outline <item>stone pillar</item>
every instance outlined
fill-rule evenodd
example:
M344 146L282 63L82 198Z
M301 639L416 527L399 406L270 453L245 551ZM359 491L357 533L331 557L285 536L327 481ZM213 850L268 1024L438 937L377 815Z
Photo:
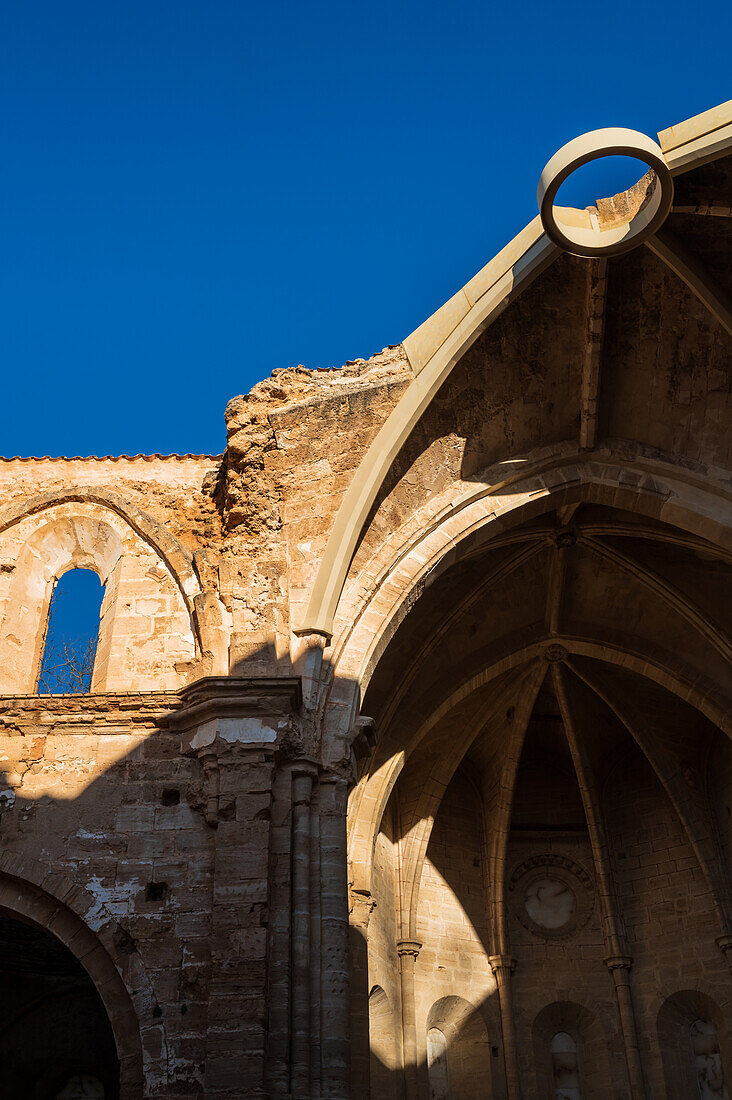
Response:
M231 1100L238 1095L264 1097L263 1087L266 1033L267 922L270 806L273 768L272 754L254 746L233 746L219 745L218 768L212 766L210 753L206 753L204 775L208 790L204 791L207 821L216 797L219 813L215 834L215 851L210 933L211 972L207 1000L207 1020L205 1094L211 1100Z
M604 959L605 964L613 977L624 1042L632 1100L645 1100L645 1085L640 1055L638 1037L630 983L630 971L633 961L631 957L626 955L611 955Z
M511 976L516 966L516 960L513 956L504 954L489 956L489 963L495 976L498 989L508 1100L521 1100L521 1091L512 992Z
M290 844L290 775L274 770L278 739L286 735L301 704L300 682L291 676L274 679L211 677L196 682L178 693L179 703L160 723L181 732L181 753L197 760L199 769L190 804L201 813L210 829L211 903L208 981L206 992L205 1076L202 1086L207 1100L235 1100L239 1097L287 1097L288 1081L289 1018L286 997L284 1021L276 1016L281 1004L271 993L279 980L289 984L289 937L290 861L286 854L284 869L269 845L274 835L279 846L283 825L286 831L285 850ZM276 919L281 919L280 904L284 900L285 935L272 935L269 905L274 902Z
M356 1100L370 1100L370 1030L369 1007L368 952L368 926L375 904L369 892L350 890L350 922L349 937L350 941L351 993L351 1061L352 1093Z
M415 963L422 945L416 941L403 940L396 943L399 962L401 993L402 1045L405 1096L407 1100L418 1100L419 1087L418 1078L418 1057L416 1027L416 1014L414 976Z
M310 994L310 815L310 803L316 768L312 761L298 761L291 768L292 792L292 893L291 942L292 974L290 1087L293 1097L304 1098L310 1094L311 1017Z
M290 955L291 897L292 835L291 812L291 777L287 768L280 768L275 771L271 812L270 903L268 977L268 1024L266 1074L265 1078L269 1096L283 1100L289 1095L290 1018L291 995L290 980L291 960Z
M321 864L321 839L319 805L315 805L320 793L319 790L314 797L311 807L310 822L310 909L311 913L310 928L310 1005L311 1013L310 1036L311 1047L310 1066L310 1092L311 1100L319 1100L321 1093L321 966L322 962L321 941L321 895L322 887Z
M321 889L321 1096L326 1100L348 1100L350 1092L349 981L348 900L346 838L347 783L343 777L328 772L320 778Z

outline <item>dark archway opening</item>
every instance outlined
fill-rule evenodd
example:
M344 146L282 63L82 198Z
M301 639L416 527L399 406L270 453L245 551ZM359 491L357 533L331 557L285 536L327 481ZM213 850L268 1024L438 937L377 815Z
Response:
M54 937L36 924L0 909L0 1100L49 1100L87 1094L105 1100L119 1100L119 1065L113 1032L101 999L87 972L73 954Z

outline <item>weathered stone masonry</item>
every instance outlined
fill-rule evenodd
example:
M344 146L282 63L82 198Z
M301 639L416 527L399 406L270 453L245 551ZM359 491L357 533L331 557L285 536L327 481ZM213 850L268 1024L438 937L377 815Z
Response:
M227 405L224 455L1 460L0 475L0 1098L38 1100L85 1095L124 1100L245 1097L347 1100L523 1100L567 1095L574 1100L685 1100L732 1096L732 756L730 718L732 495L729 406L732 369L732 108L728 104L659 135L674 197L662 228L622 254L577 255L556 246L536 221L405 342L336 370L282 369ZM36 692L53 584L72 568L96 570L105 588L91 693L41 697ZM627 194L564 215L589 233L635 225L654 198L653 172Z

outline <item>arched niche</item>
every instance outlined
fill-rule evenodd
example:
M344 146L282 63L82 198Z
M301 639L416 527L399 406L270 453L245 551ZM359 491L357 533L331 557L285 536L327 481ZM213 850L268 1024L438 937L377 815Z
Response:
M622 1076L625 1067L613 1064L610 1053L612 1031L607 1021L598 1017L591 1009L570 1000L548 1004L536 1016L532 1029L536 1083L536 1094L553 1098L566 1095L569 1100L612 1100L626 1084Z
M56 581L69 570L83 568L95 571L106 588L101 613L96 661L91 691L172 690L185 683L185 674L175 668L195 659L196 647L190 613L176 582L165 562L119 515L95 503L75 502L61 504L24 518L0 535L0 622L0 694L32 694L36 691L51 598Z
M581 1077L579 1054L576 1040L568 1032L556 1032L549 1045L552 1063L554 1094L557 1100L582 1100Z
M398 1026L391 1003L385 991L379 986L374 986L369 995L370 1096L375 1100L396 1100L398 1093L398 1077L399 1071L396 1039Z
M498 1080L494 1065L498 1065L499 1059L492 1056L493 1049L483 1017L477 1008L462 997L453 995L441 998L432 1005L427 1016L425 1041L427 1049L427 1064L431 1093L440 1100L499 1100L503 1095L501 1084Z
M681 990L668 997L659 1010L657 1021L657 1034L668 1100L730 1100L732 1089L729 1014L724 1012L715 1000L699 990Z

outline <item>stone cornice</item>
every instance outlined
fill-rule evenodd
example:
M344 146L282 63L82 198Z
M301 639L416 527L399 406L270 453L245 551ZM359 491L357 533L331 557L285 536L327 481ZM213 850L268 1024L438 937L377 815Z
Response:
M252 678L208 677L200 680L177 693L178 707L160 721L162 725L182 732L209 721L221 718L254 717L292 714L299 709L302 699L301 681L299 677L272 677Z
M0 695L0 728L22 727L94 727L94 733L117 733L120 727L128 728L132 725L158 726L171 709L181 705L178 693L168 692L108 693L56 695Z
M297 711L301 703L300 677L231 678L227 677L207 677L176 692L95 693L60 695L0 695L0 728L47 727L92 727L95 733L117 733L119 729L137 725L153 726L174 731L184 731L214 719L232 717L281 716Z

